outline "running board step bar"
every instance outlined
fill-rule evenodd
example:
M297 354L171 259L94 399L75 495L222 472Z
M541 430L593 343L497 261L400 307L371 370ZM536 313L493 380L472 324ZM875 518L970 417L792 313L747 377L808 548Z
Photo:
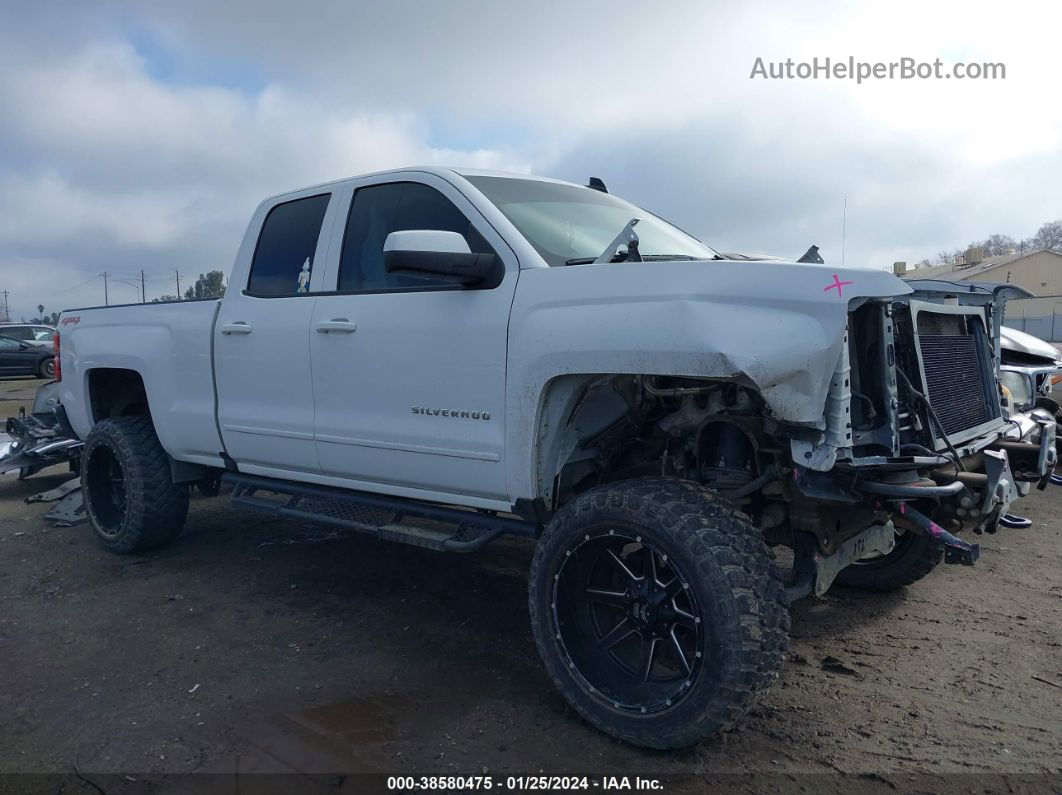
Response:
M537 534L536 526L518 518L384 495L295 482L239 473L227 472L221 480L233 486L232 505L288 518L300 519L349 529L377 536L382 539L440 551L474 552L504 533L534 538Z

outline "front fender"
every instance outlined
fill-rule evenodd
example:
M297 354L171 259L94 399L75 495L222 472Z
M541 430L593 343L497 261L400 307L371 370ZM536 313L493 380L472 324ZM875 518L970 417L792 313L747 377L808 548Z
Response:
M510 321L507 381L507 445L510 493L516 498L534 497L533 446L545 386L557 377L578 374L648 374L732 379L758 390L772 416L779 421L822 428L826 394L840 354L851 299L897 295L912 292L902 281L882 271L841 269L820 265L777 262L700 261L665 263L624 263L522 271Z

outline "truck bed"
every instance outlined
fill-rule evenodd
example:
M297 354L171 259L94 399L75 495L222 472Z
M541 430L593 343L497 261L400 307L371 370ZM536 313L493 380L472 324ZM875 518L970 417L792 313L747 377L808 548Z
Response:
M215 392L212 365L212 333L220 303L219 299L82 308L64 311L59 320L61 373L60 396L73 428L83 439L95 420L88 396L88 370L98 368L114 368L141 372L160 442L178 460L215 466L222 464L219 452L223 450L215 419Z

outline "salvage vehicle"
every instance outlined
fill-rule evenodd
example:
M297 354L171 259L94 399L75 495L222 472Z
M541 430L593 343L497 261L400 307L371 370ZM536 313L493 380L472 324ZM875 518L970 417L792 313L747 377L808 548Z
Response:
M1053 425L1034 443L1008 439L999 380L999 323L1006 297L1026 294L1015 286L902 281L882 271L828 266L810 249L803 262L731 260L652 213L609 194L599 179L585 187L549 179L472 170L417 167L319 185L267 199L256 210L238 252L224 299L67 310L59 318L59 420L84 441L79 462L86 510L99 543L116 553L137 553L174 541L186 520L190 485L212 495L226 482L235 505L280 516L314 520L436 550L474 551L504 533L536 539L528 593L532 631L546 669L561 694L589 723L632 744L679 748L732 725L775 681L786 649L790 600L826 591L835 582L881 590L912 584L941 561L973 565L980 549L958 533L992 531L1023 483L1043 483L1054 458ZM792 548L792 572L784 579L771 548Z
M10 441L0 442L0 474L17 469L19 479L23 480L44 469L63 463L69 463L71 472L77 473L82 443L70 427L60 422L60 417L66 418L64 413L57 414L58 402L58 383L50 380L37 390L30 414L20 407L18 415L6 419L5 430Z
M1062 354L1052 344L1030 334L1003 325L1001 329L1001 382L1010 394L1009 401L1014 410L1018 412L1028 411L1035 407L1039 398L1050 398L1053 388L1062 382Z
M1017 428L1016 437L1023 441L1037 441L1041 426L1046 422L1062 423L1062 410L1051 396L1055 386L1062 382L1062 355L1051 343L1019 330L1003 326L1001 330L1001 361L1000 376L1011 419ZM1062 455L1062 437L1056 435L1056 452ZM1057 485L1062 485L1062 476L1052 474L1051 481Z

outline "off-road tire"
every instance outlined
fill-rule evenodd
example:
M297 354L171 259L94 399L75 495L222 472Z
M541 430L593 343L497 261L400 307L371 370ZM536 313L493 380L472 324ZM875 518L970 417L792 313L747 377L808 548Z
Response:
M897 536L897 543L892 552L879 558L850 565L841 570L836 577L835 583L857 589L884 592L893 591L914 584L933 571L943 558L944 549L940 543L926 535L907 531Z
M569 704L584 718L606 734L636 745L662 749L686 747L730 727L765 694L777 677L788 642L789 615L783 580L761 535L750 519L709 489L688 481L664 477L635 479L602 486L573 499L553 517L538 543L531 566L529 608L535 642L551 679ZM551 604L555 577L562 568L567 551L593 533L607 533L612 527L638 532L685 571L705 621L700 674L677 703L650 715L617 709L591 691L564 650L556 613Z
M53 357L44 360L43 359L38 368L38 375L44 379L50 379L54 378L55 372L55 359Z
M173 484L167 456L159 441L150 418L146 416L129 416L102 420L93 427L87 438L81 458L81 478L87 516L101 545L110 551L122 554L136 553L160 547L173 541L181 532L188 511L189 493L187 484ZM94 505L93 495L99 493L98 481L93 481L93 474L107 455L112 455L120 467L124 483L125 507L120 518L107 522L102 518L104 498L100 496L101 506Z

